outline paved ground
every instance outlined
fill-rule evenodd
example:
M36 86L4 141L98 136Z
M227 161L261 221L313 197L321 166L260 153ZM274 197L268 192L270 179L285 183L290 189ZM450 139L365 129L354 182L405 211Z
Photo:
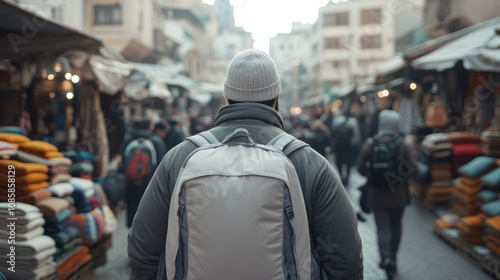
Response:
M489 275L482 271L472 259L462 255L432 233L435 216L415 203L414 203L405 210L403 226L404 230L398 263L399 272L395 279L402 280L473 280L492 279ZM127 232L125 225L125 212L118 214L119 226L113 236L113 247L107 252L108 263L95 271L96 280L117 280L128 279L129 271L127 264L126 238ZM385 274L378 266L378 251L376 243L375 225L372 216L367 216L367 221L359 224L359 231L363 240L364 251L365 279L370 280L385 279ZM359 193L355 187L363 183L363 179L358 173L352 173L351 182L348 192L353 202L357 201ZM357 208L356 202L353 207Z

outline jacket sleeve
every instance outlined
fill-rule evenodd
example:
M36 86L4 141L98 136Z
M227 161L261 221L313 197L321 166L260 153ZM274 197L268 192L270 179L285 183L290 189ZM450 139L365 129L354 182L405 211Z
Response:
M338 177L330 164L325 160L318 171L314 184L312 199L312 219L311 230L315 253L317 258L321 265L321 269L326 273L329 279L363 279L363 266L362 243L357 228L357 219L347 194Z
M175 164L176 160L177 150L172 150L161 162L153 176L142 198L134 219L133 224L128 233L128 247L129 265L131 269L130 279L156 279L160 257L165 247L170 199L170 190L174 188L175 181L177 168L172 168Z

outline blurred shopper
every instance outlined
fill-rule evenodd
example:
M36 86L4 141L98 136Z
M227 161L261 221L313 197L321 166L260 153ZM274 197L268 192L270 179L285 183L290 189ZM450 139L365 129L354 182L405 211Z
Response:
M361 135L357 119L351 115L349 108L343 115L334 118L332 131L332 142L334 143L335 159L337 168L343 184L345 186L349 185L350 172L351 166L355 163L356 155L356 149L361 143Z
M166 136L163 138L166 144L167 151L168 151L180 143L185 139L185 132L184 134L179 126L179 120L176 118L171 117L168 121L167 132Z
M122 172L125 174L127 182L126 194L127 214L127 226L131 227L136 211L147 185L161 160L166 152L165 144L161 138L150 131L151 123L149 120L143 119L135 122L131 136L125 143L122 155L123 160L122 167Z
M309 136L306 141L310 146L324 157L326 157L326 153L327 149L330 145L330 131L328 127L319 119L317 119L311 124Z
M397 256L402 232L402 218L404 210L409 201L408 181L414 169L410 163L410 146L404 141L400 131L400 117L397 112L390 110L384 110L379 115L379 129L377 135L367 140L363 145L358 163L358 170L360 174L367 177L367 197L368 207L373 211L377 228L378 245L381 260L380 267L386 270L389 279L396 271Z
M304 228L297 225L291 230L298 235L310 232L313 251L319 263L325 279L363 279L362 245L357 229L357 220L347 195L330 164L310 148L302 146L290 154L289 158L296 171L302 192L292 196L304 195L305 207L303 214L310 224ZM270 56L261 51L250 49L238 53L232 60L228 69L224 92L229 104L221 108L215 118L215 127L208 131L220 142L238 128L246 129L250 138L257 143L265 144L279 135L290 136L283 132L284 122L278 112L278 100L281 90L280 82L276 67ZM184 161L198 147L193 138L178 145L168 152L151 181L137 212L137 216L128 236L128 251L131 270L131 279L155 279L165 273L165 259L170 263L177 253L170 251L172 255L165 251L167 231L174 230L178 226L174 223L172 228L165 217L176 217L184 212L179 208L170 209L171 203L177 203L180 198L171 200L173 191ZM227 264L227 260L219 273L224 275L223 279L261 279L262 270L241 271ZM217 254L203 255L209 244L198 244L196 258L206 259L209 263L232 250L234 246L228 245L218 248ZM251 226L254 221L259 221L258 217L236 223L233 228L210 227L210 231L223 231L226 236L232 236L232 231ZM265 253L269 250L258 250L253 247L247 252L234 252L234 260L243 262L247 254ZM257 215L268 215L274 213L280 217L284 216L282 208L267 208L262 211L251 212ZM292 277L293 273L302 270L306 265L305 261L286 271ZM283 237L268 244L268 248L282 248ZM214 273L212 265L199 265L195 269ZM226 210L231 215L242 215L236 203L233 208ZM220 225L224 217L214 217L208 223L214 225ZM281 263L283 251L274 249L277 259ZM266 266L267 262L255 263L251 262L251 268L257 265ZM194 227L190 234L202 234ZM173 266L166 268L171 278ZM179 269L187 264L178 262ZM247 237L241 236L241 242L245 242ZM211 138L205 133L199 136ZM309 253L305 251L297 251L301 254ZM248 234L257 234L260 232L248 232ZM230 180L242 180L236 177ZM287 216L291 213L287 207ZM191 243L185 246L197 246ZM252 197L248 197L248 201L252 201ZM193 250L186 254L194 254ZM172 210L175 214L169 215ZM195 226L207 226L199 224Z

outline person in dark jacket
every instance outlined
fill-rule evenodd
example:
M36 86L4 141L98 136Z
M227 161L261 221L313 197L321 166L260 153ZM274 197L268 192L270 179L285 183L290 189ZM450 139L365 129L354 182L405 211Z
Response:
M125 159L125 150L128 144L134 140L140 138L150 139L154 146L158 163L159 163L166 153L165 145L162 139L150 131L151 123L148 119L142 119L135 122L133 131L129 137L125 142L123 148L122 154L122 158ZM131 226L141 199L145 191L147 184L149 183L150 177L141 184L143 185L138 185L135 182L127 181L126 195L127 215L127 225L130 229ZM122 166L121 170L123 173L126 166Z
M368 177L367 181L368 185L368 206L373 211L377 228L377 234L380 257L381 258L380 267L386 270L388 274L393 275L396 271L396 262L402 231L402 219L405 208L409 202L409 194L407 182L415 170L414 166L410 160L411 146L402 139L397 149L397 156L395 160L396 173L394 177L382 184L380 182L375 184L370 181L369 170L366 166L370 159L373 138L369 138L363 145L357 167L360 174ZM399 114L395 111L389 110L385 110L379 113L379 129L376 136L378 141L385 143L392 141L398 137L402 137L400 133L400 127Z
M363 279L362 243L357 228L357 220L346 192L333 168L326 159L308 146L291 153L289 157L297 172L304 197L314 251L322 269L328 279ZM215 118L215 127L209 130L220 141L237 128L245 128L255 142L265 144L278 135L284 132L284 122L278 111L278 100L281 89L280 82L276 67L270 56L258 50L250 49L238 53L231 62L228 69L224 92L229 104L221 108ZM183 162L198 147L190 141L184 141L168 152L161 163L147 188L128 236L128 253L131 270L131 279L156 279L161 255L165 248L168 224L166 218L169 214L171 196Z

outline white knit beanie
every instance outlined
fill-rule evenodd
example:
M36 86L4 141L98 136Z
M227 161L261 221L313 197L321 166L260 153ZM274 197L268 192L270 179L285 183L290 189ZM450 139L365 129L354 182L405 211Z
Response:
M229 65L224 86L224 96L228 99L241 102L248 101L258 102L271 100L279 96L281 89L281 85L280 80L275 63L269 55L261 51L254 49L248 49L240 52L234 56Z

